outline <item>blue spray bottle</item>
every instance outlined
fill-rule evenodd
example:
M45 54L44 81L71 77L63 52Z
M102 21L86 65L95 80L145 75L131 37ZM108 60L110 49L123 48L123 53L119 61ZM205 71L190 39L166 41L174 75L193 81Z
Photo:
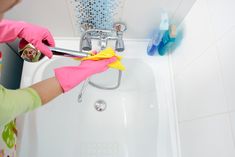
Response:
M162 12L161 15L161 20L159 28L158 28L153 31L153 35L152 35L150 43L148 44L147 51L148 55L153 56L158 50L159 45L162 40L164 34L169 28L169 21L168 14L166 12Z
M176 26L174 25L170 25L169 30L167 30L164 34L162 38L162 40L159 45L158 47L158 51L161 56L165 55L170 49L173 45L175 41L176 37Z

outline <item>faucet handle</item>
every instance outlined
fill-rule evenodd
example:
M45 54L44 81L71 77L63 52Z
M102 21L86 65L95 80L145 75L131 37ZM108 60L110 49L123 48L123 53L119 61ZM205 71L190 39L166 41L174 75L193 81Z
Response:
M90 29L93 29L95 27L90 23L82 23L81 26L81 30L84 32Z
M116 32L123 32L127 30L127 28L125 24L121 23L115 23L113 27Z

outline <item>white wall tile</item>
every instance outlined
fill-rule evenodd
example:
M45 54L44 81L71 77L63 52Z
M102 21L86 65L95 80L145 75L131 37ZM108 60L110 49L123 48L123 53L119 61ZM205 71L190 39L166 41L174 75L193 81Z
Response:
M234 144L235 142L235 112L231 112L233 113L230 113L230 120L232 129Z
M208 16L208 12L207 5L205 0L198 0L194 5L191 10L189 14L187 15L179 29L183 29L184 34L183 37L182 44L172 53L173 63L174 73L177 74L181 72L184 68L196 58L202 54L211 44L215 39L212 29L211 23Z
M224 114L203 119L193 120L195 121L184 122L180 124L181 148L182 146L183 151L182 152L182 157L234 157L235 155L235 148L233 142L232 134L229 120L229 116L228 114Z
M235 111L235 69L234 71L235 65L235 47L234 42L235 34L235 30L232 30L225 35L224 35L222 39L218 41L219 59L221 61L222 69L222 74L224 81L225 89L228 100L229 107L229 111Z
M192 6L192 4L197 0L149 0L145 1L141 0L125 0L124 8L123 10L121 19L117 19L126 23L128 28L124 35L128 38L149 38L149 33L150 33L159 26L160 20L160 15L163 10L167 12L170 18L171 17L178 17L173 19L173 23L176 20L181 20L185 17Z
M234 44L235 32L235 20L233 16L235 13L235 0L198 0L180 26L184 29L184 37L180 46L172 54L172 60L174 75L174 79L176 94L176 100L180 124L180 130L182 153L183 157L235 157L235 151L235 84L235 48ZM232 114L227 112L232 111Z
M233 0L207 0L208 5L208 9L210 13L211 17L210 15L217 38L219 38L227 31L231 29L231 27L235 26L235 17L234 19L235 11L235 1Z
M225 96L223 88L222 81L219 69L219 64L217 56L217 49L213 46L207 50L207 52L190 65L187 69L175 78L176 100L179 116L179 121L189 120L204 116L220 113L229 111L227 105L225 101Z
M181 0L181 3L180 4L175 11L175 13L172 18L172 19L178 23L176 23L177 25L180 24L182 22L193 6L195 2L196 3L197 0L192 1L192 0L191 1L187 0ZM172 0L171 1L172 3Z

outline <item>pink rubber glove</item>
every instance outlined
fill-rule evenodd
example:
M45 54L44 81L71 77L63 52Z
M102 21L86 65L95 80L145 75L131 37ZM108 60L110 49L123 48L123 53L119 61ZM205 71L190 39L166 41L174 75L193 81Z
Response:
M96 61L88 60L80 62L82 63L78 66L71 66L59 68L55 69L55 76L59 82L64 92L66 92L70 90L92 75L98 73L102 72L108 69L108 65L113 62L115 62L117 58L115 57L111 57L113 58Z
M30 24L29 23L12 21L8 20L2 20L0 23L0 43L14 41L17 37L25 39L27 42L32 44L46 56L50 59L53 55L53 53L51 52L47 46L55 47L55 43L53 38L50 32L45 28Z

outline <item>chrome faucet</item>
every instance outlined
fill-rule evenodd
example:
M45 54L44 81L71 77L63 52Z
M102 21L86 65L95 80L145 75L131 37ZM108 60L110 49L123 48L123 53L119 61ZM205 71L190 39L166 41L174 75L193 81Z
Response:
M115 23L112 30L98 29L94 29L92 25L86 23L81 25L81 30L82 28L83 33L80 40L80 50L81 52L85 51L89 51L92 50L92 44L91 39L99 40L99 46L101 50L105 49L107 46L108 40L116 40L115 49L116 51L121 52L125 50L125 48L123 38L123 32L126 31L126 27L124 24L120 23ZM122 73L119 69L118 75L118 79L117 84L112 87L107 87L101 86L89 80L89 78L83 83L82 87L78 96L78 102L81 103L83 94L88 84L89 84L94 87L105 90L112 90L116 89L120 86L122 74Z
M125 50L125 48L123 38L123 33L126 29L126 27L124 24L120 23L115 23L113 27L114 28L110 30L102 29L94 29L94 28L91 24L85 23L81 25L81 30L82 28L83 33L81 37L80 46L80 51L89 51L93 48L92 47L91 39L98 40L99 40L99 46L101 49L102 50L106 48L107 46L108 40L116 40L115 49L116 51L121 52Z

